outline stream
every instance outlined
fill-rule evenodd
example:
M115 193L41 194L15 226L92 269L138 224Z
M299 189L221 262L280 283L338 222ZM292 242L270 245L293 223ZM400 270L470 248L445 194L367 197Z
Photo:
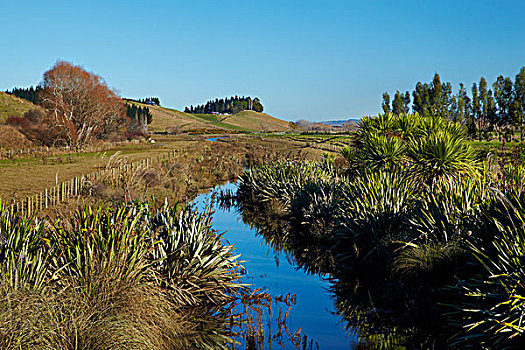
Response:
M270 305L257 315L245 320L241 329L236 331L242 333L235 339L242 344L232 347L236 349L252 348L247 345L246 332L251 329L259 333L256 349L350 349L358 343L357 336L345 330L345 326L336 312L333 299L329 290L330 282L322 277L306 273L295 264L290 252L276 251L254 230L244 223L240 215L233 206L229 209L214 206L213 227L220 232L225 232L224 238L236 247L235 254L241 254L242 265L246 268L246 273L242 278L242 283L250 284L251 290L267 293ZM234 183L218 186L209 192L198 196L194 202L200 211L210 200L212 191L223 190L237 191Z

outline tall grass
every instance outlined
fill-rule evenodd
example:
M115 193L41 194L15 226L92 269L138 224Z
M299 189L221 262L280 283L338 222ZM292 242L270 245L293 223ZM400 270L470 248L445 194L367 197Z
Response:
M228 304L240 288L237 256L233 255L233 247L224 244L221 236L211 229L210 213L198 214L189 208L179 210L165 206L157 210L146 204L130 204L101 207L81 206L71 217L51 223L23 217L0 205L0 347L7 349L31 348L42 349L158 349L223 348L231 341L227 336L227 326L230 317Z

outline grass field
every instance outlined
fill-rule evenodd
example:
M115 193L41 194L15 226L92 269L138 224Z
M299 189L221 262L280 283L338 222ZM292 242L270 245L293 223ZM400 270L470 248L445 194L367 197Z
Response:
M291 130L289 123L283 120L276 118L264 113L260 113L252 111L243 111L236 114L229 116L222 116L221 121L229 124L248 129L252 130L261 131L286 131Z
M171 140L169 144L162 142L155 144L144 143L140 144L131 144L100 153L82 153L71 155L60 155L47 158L28 158L0 161L0 172L2 176L0 182L0 198L9 200L13 199L18 200L28 195L34 194L63 181L95 171L105 166L108 157L119 151L123 157L127 157L129 161L147 158L166 153L175 149L181 150L195 143L190 137L181 137L176 140Z
M204 136L181 135L171 136L157 135L155 144L148 143L132 144L116 147L106 152L94 153L82 153L70 155L61 155L45 158L30 157L12 160L0 160L0 198L5 201L18 200L42 191L63 181L85 174L97 171L105 166L109 157L117 152L128 162L162 155L175 150L184 156L180 161L178 166L182 169L187 169L187 163L203 156L203 150L217 146L216 157L229 156L234 154L238 157L244 157L246 153L251 152L261 153L261 157L274 152L288 153L300 151L310 157L318 157L327 149L304 141L290 138L267 138L262 136L246 135L232 135L215 143L206 141ZM187 176L180 172L174 171L173 177ZM199 164L198 171L202 170L203 164ZM196 173L193 180L198 180ZM203 183L200 187L205 188Z
M223 121L224 118L220 118L224 116L222 116L207 114L190 114L193 116L198 118L203 121L215 127L226 130L231 131L252 132L259 131L256 129L250 129L237 126Z
M148 127L149 131L154 132L165 132L171 128L176 127L182 131L190 129L215 128L206 121L192 115L173 109L166 108L158 106L151 106L147 105L153 117L152 122Z

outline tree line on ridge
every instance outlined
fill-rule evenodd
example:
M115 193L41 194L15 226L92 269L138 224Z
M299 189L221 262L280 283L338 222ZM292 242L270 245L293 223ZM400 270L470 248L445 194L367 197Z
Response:
M259 98L243 97L234 96L229 98L210 100L204 104L195 106L185 107L184 111L185 113L200 114L211 114L215 113L228 114L234 114L246 110L252 110L258 112L262 112L264 108Z

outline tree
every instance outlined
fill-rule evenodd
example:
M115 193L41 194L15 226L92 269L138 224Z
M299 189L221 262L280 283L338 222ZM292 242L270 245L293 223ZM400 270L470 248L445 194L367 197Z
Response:
M431 104L431 90L428 84L423 84L420 82L418 82L415 89L412 94L413 96L413 111L423 116L428 116L432 115Z
M22 98L31 102L35 104L39 104L38 96L42 87L38 86L34 89L32 85L30 88L13 88L11 91L7 90L6 93L11 94L20 98Z
M312 124L310 121L302 119L299 120L294 123L299 126L300 129L304 131L308 131L312 129Z
M524 135L525 111L525 67L522 67L519 73L515 76L514 91L514 107L515 113L517 113L520 120L521 128L521 141L523 141Z
M498 118L497 113L496 102L493 96L493 93L491 89L489 89L487 95L487 113L486 117L489 124L491 128L498 124Z
M263 112L264 108L258 97L255 97L253 101L253 110L260 113Z
M472 117L475 123L477 123L477 127L479 135L479 138L481 138L481 131L480 127L481 123L480 121L482 117L481 116L481 105L479 97L478 88L475 82L472 87Z
M489 100L487 87L487 83L484 77L481 77L480 81L478 85L479 97L480 111L478 123L478 128L480 132L480 139L481 137L481 131L486 128L486 123L488 119L489 107Z
M512 98L513 100L512 91L513 93L512 84L512 80L507 77L504 78L501 74L493 85L495 99L496 99L499 111L499 120L502 125L506 126L512 124L513 120L512 111Z
M431 91L431 105L432 115L445 117L443 112L444 108L443 93L443 86L441 83L439 74L435 73L432 84Z
M383 100L382 105L382 109L385 114L391 112L390 103L390 97L388 93L386 91L382 96Z
M405 113L409 113L410 111L410 101L411 103L410 97L410 93L407 91L406 91L404 96L402 96L403 104L403 112Z
M392 113L396 115L400 115L403 112L404 108L404 101L399 92L397 90L392 103Z
M115 135L123 127L127 126L127 121L124 115L125 111L123 103L114 91L110 89L100 76L88 72L79 66L75 66L68 62L58 61L51 69L44 73L43 81L41 85L43 89L41 101L48 110L53 121L54 128L57 128L61 139L58 141L70 146L78 147L87 144L94 138L107 139Z

